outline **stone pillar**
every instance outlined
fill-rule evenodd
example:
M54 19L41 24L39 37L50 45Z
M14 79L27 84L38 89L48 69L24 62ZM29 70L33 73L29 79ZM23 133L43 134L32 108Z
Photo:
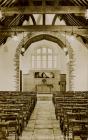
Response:
M70 45L68 48L68 50L66 55L67 57L67 62L66 75L66 91L72 91L73 90L73 86L74 72L74 61L75 63L74 57L74 53L72 48L71 47Z
M20 52L21 48L19 46L16 50L16 54L15 54L14 58L15 72L16 72L14 76L15 77L16 85L16 91L19 91L20 89Z

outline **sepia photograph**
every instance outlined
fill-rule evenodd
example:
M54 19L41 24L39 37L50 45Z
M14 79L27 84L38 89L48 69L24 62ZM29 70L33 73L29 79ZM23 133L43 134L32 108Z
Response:
M0 0L0 140L88 140L88 0Z

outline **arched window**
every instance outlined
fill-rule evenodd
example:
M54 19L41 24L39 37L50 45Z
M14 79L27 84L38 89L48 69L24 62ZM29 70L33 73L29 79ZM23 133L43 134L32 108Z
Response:
M42 47L40 48L38 48L36 49L34 54L32 54L32 69L53 69L57 68L57 54L55 54L52 48Z

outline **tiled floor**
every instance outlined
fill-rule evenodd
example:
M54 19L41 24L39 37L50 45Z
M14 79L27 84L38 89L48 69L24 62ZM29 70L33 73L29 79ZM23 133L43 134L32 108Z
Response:
M63 137L60 130L58 122L55 117L54 108L53 104L51 99L49 97L49 100L40 100L40 97L39 99L32 115L29 121L27 126L23 132L21 138L20 136L20 140L63 140Z

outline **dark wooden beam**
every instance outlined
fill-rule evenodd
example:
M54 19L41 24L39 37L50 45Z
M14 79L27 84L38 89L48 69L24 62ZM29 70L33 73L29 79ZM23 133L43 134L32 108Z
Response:
M1 8L2 14L10 16L14 14L72 14L70 13L79 14L83 14L84 15L87 8L88 7L82 6L26 6L22 7L3 7Z
M36 25L36 23L35 19L33 15L31 15L31 19L32 19L34 25Z
M50 32L48 31L53 32L64 32L77 34L82 35L88 35L88 26L73 26L59 25L53 25L55 26L51 25L27 25L23 26L18 26L6 27L0 28L0 33L7 32L43 32L41 31L46 32Z
M43 15L43 25L47 24L46 23L45 20L46 22L46 18L44 13Z
M55 22L58 16L57 14L56 14L53 19L52 24L53 25L55 25Z
M33 6L33 1L32 0L28 0L29 5L32 6Z
M46 6L46 0L42 0L42 6Z
M56 6L58 6L58 2L60 1L56 0L54 2L55 7Z

